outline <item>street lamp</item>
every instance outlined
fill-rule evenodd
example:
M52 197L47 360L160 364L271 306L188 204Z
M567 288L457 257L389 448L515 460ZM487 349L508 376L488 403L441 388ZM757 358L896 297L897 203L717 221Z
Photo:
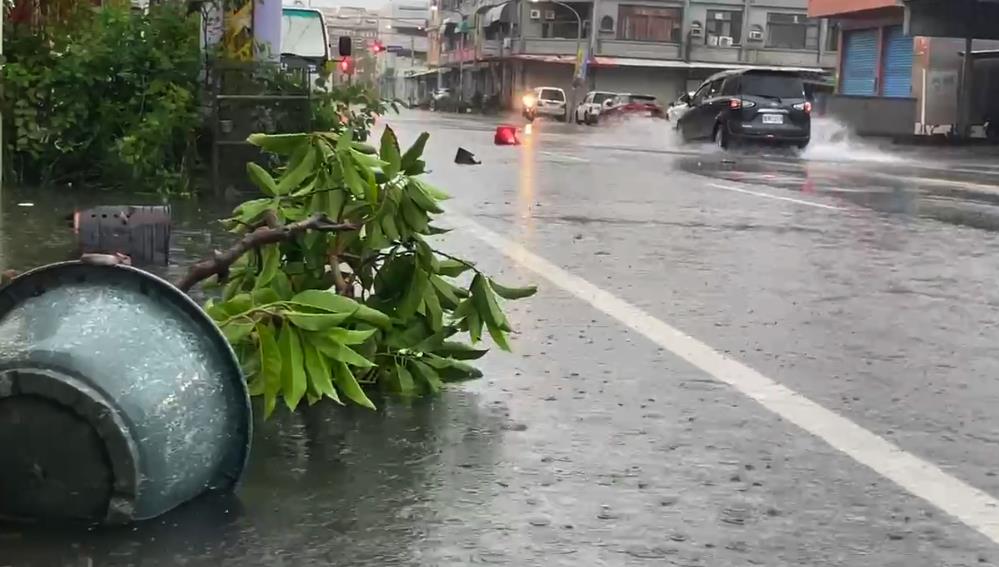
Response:
M578 74L582 65L582 55L581 51L582 41L583 21L578 11L566 3L556 0L529 0L536 4L544 1L564 7L573 13L577 20L577 33L575 55L576 53L576 66L574 70L574 75L572 83L572 99L571 104L567 104L566 113L567 121L570 113L575 113L575 102L578 86Z

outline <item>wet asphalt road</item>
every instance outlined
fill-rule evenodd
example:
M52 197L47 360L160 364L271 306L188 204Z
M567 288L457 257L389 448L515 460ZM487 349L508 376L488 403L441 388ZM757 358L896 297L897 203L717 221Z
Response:
M378 414L319 406L300 416L282 416L259 429L249 474L236 498L201 501L153 522L118 531L0 529L0 566L101 565L756 565L945 566L999 564L999 548L987 537L755 402L578 297L497 251L511 242L668 323L976 488L999 498L999 393L997 255L999 173L983 151L885 150L837 140L819 140L804 156L760 148L727 154L699 146L680 146L660 127L587 128L541 123L521 147L494 147L490 119L408 113L392 120L404 141L429 129L431 179L454 195L450 208L506 239L489 244L471 236L446 237L441 246L480 261L482 267L510 283L538 282L539 296L511 306L511 320L519 330L512 354L492 353L481 362L488 378L410 407L390 403ZM208 203L181 208L178 259L211 247L213 237L194 228L219 210ZM26 211L12 207L8 196L3 237L6 265L38 262L39 239L5 228ZM483 165L459 167L450 162L458 144L476 153ZM53 254L66 243L40 246Z

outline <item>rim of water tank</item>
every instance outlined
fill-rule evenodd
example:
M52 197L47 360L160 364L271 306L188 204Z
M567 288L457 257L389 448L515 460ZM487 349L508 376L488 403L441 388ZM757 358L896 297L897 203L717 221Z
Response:
M85 273L126 275L141 282L146 281L158 287L175 308L188 315L206 336L215 348L226 354L223 357L230 367L230 374L238 392L242 392L243 403L240 407L244 416L240 419L243 441L240 445L241 454L219 472L219 478L214 479L211 488L230 489L238 483L247 465L252 437L252 409L248 388L235 352L216 324L195 301L172 284L156 275L131 266L121 265L106 266L90 264L79 261L67 261L45 265L20 274L4 286L0 286L0 320L25 299L37 296L64 283L80 283L78 279L65 279L70 273L79 271Z

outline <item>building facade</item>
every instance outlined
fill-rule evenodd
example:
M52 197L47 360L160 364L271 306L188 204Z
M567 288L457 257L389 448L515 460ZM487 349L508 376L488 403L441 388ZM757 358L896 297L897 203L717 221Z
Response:
M507 106L517 106L521 93L538 86L558 86L569 92L575 84L579 93L594 89L652 94L666 102L689 90L715 71L743 66L775 67L817 71L837 66L838 35L824 20L807 16L807 0L604 0L562 3L482 0L437 0L431 6L429 35L430 65L440 69L437 80L469 99L477 95L497 95Z
M841 48L838 63L836 93L820 104L819 111L835 116L862 134L883 135L921 135L953 133L961 122L980 127L991 116L999 118L999 69L996 58L985 57L999 48L999 41L977 40L970 42L978 56L973 58L966 102L962 104L963 65L967 39L910 35L906 31L906 6L902 0L810 0L809 15L814 18L829 19L831 28L839 29Z

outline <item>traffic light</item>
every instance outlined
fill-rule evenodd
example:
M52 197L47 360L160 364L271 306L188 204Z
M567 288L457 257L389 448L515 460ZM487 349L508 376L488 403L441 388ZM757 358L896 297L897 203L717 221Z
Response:
M353 65L352 58L348 56L341 59L339 65L340 71L345 74L349 74L352 73Z
M372 42L372 52L377 55L385 50L384 46L381 41L377 40Z

